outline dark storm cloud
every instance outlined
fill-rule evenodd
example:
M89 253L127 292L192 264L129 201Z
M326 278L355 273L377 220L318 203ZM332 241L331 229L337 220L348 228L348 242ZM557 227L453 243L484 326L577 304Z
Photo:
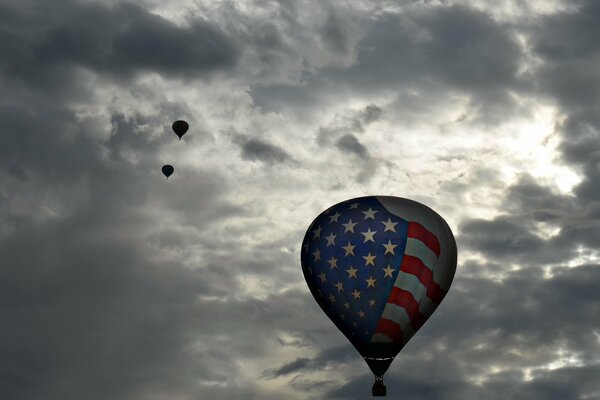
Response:
M369 158L369 153L366 147L360 143L354 135L350 134L345 134L339 138L336 142L336 147L343 152L347 152L352 153L362 158Z
M169 264L158 265L150 261L135 235L114 236L113 225L122 224L122 229L134 231L142 227L131 212L116 219L98 220L93 232L89 232L89 221L82 219L39 225L27 224L0 244L0 255L3 261L0 302L3 306L2 317L7 325L0 335L0 344L3 357L0 367L3 377L0 384L2 393L15 400L35 397L76 399L82 394L91 399L110 397L126 398L132 388L150 389L158 379L170 380L169 365L187 370L194 367L195 361L187 357L183 346L189 331L198 329L190 308L202 277Z
M311 309L303 306L305 297L289 291L284 297L262 301L201 302L199 296L222 295L218 289L227 281L226 290L236 292L230 269L220 264L210 268L195 270L184 269L176 262L153 262L154 251L145 246L138 236L149 229L131 212L111 219L95 221L94 232L88 232L89 221L75 219L57 223L23 227L0 245L0 255L5 264L0 273L0 303L6 328L0 332L0 350L4 356L0 363L0 391L11 399L44 398L76 399L84 395L89 399L116 398L136 398L152 392L166 396L211 393L210 388L194 387L196 380L224 383L230 388L220 398L231 398L233 392L250 393L252 388L236 388L230 378L236 376L236 364L240 357L256 357L272 345L261 339L261 330L277 321L281 330L293 325L293 319ZM216 335L228 337L220 349L214 341ZM113 235L117 226L122 230L138 234ZM236 334L240 323L246 327L241 335ZM297 312L289 312L289 307L296 308Z
M588 61L590 56L600 53L600 45L592 33L597 32L600 19L600 5L594 1L585 0L573 2L577 8L576 12L567 11L548 15L541 18L541 23L533 28L532 35L534 49L538 55L543 56L546 60L554 62L570 62L576 60Z
M198 319L210 316L197 296L226 297L235 282L230 270L210 261L194 270L181 267L191 241L198 247L210 242L202 235L194 237L196 225L208 230L214 222L244 213L222 199L228 184L218 171L176 166L175 178L167 184L160 174L164 144L176 139L169 129L170 121L182 111L174 104L158 104L158 114L135 113L126 117L117 111L107 117L110 126L99 128L79 119L71 105L93 103L93 90L74 67L85 67L120 79L138 71L152 71L168 75L193 75L232 65L233 59L227 39L207 23L194 22L190 28L179 28L137 6L120 4L112 7L90 3L37 4L21 3L2 4L0 88L10 94L0 107L0 260L0 315L6 326L0 334L0 392L6 397L17 400L33 398L68 399L138 398L151 391L165 397L201 392L207 389L193 385L199 376L215 382L235 369L233 357L206 354L198 358L189 348L206 323ZM162 228L161 215L188 221L176 229ZM165 135L154 136L141 127L165 127Z
M0 64L0 71L27 81L44 82L65 74L64 68L75 67L84 67L110 76L121 77L140 71L153 71L168 75L194 76L210 71L233 66L237 58L238 51L226 34L208 21L196 20L191 22L189 27L181 27L132 3L118 3L114 5L69 0L65 2L49 4L34 2L25 2L3 5L4 11L13 17L4 19L2 27L3 33L0 48L5 56Z
M536 54L542 61L536 71L536 76L541 92L557 101L565 118L563 122L557 126L557 131L562 137L561 149L565 161L583 169L583 180L574 190L579 199L590 202L597 201L600 191L600 174L598 170L598 156L600 137L600 72L596 65L600 52L600 43L595 39L600 33L600 7L596 1L582 1L577 3L578 7L577 12L563 12L541 18L531 30L531 42Z
M308 369L315 370L314 364L311 359L305 358L297 358L297 359L276 369L263 372L263 377L275 378L289 374L294 372L298 372Z
M465 249L474 250L486 256L523 265L535 265L541 263L562 263L577 255L581 246L592 250L600 247L600 205L594 202L587 202L581 197L558 193L555 188L551 188L535 181L530 175L523 174L518 181L507 189L500 206L503 213L492 219L466 219L461 222L459 240ZM544 230L550 229L555 231L550 237ZM540 226L541 222L546 226Z
M210 253L193 269L182 269L181 260L190 246L206 246L211 250L215 240L210 233L215 221L242 214L243 210L230 206L219 197L226 188L223 177L197 169L178 169L179 177L168 184L151 170L159 167L158 144L135 130L136 123L119 115L113 117L114 134L104 147L83 136L72 142L57 137L62 120L74 124L73 117L66 112L32 115L24 138L9 125L1 135L17 155L14 160L22 163L25 179L18 176L3 180L0 199L1 210L11 227L0 243L0 310L6 328L0 334L0 352L4 355L0 361L0 392L14 400L41 397L59 399L137 398L151 392L167 397L211 393L211 398L231 398L234 392L246 399L252 393L264 399L259 391L230 382L236 371L236 361L242 355L253 356L266 348L257 344L258 333L243 340L232 338L231 355L217 349L191 351L194 342L207 334L239 331L238 324L249 326L257 319L256 330L277 320L283 328L288 325L280 315L294 315L283 311L286 307L303 309L293 292L275 301L277 308L266 302L234 301L216 306L210 302L198 301L199 297L227 298L239 286L234 271L276 271L289 262L271 254L254 264L235 252L232 257ZM49 220L38 222L36 208L17 216L14 209L19 197L30 188L36 188L42 206L51 193L73 182L83 181L86 189L79 199L68 200L77 193L67 191L67 200L58 197L59 215ZM148 207L182 219L181 231L160 228L159 215L146 215ZM229 388L219 395L210 389L214 381ZM136 149L140 161L133 165L126 155ZM200 376L208 385L195 386ZM270 249L258 248L257 252L267 253ZM202 234L196 234L196 227L201 227Z
M521 27L528 34L532 49L542 61L533 71L539 93L556 101L564 118L554 129L562 138L559 149L564 161L582 172L582 181L573 189L573 195L561 195L528 177L523 178L509 188L501 207L507 213L492 220L466 220L461 227L461 237L467 248L476 249L480 252L527 265L538 262L563 262L576 254L582 246L587 249L595 250L599 248L600 220L597 210L600 181L599 163L600 141L600 97L598 87L600 80L596 61L600 53L600 46L592 38L599 32L600 8L596 2L585 1L579 3L579 9L575 12L570 11L557 13L537 18L534 24ZM541 238L537 225L539 221L548 224L559 231L553 237L546 239Z
M560 194L548 187L542 185L529 175L523 174L517 182L509 187L503 200L503 207L522 216L527 216L536 221L552 221L560 218L564 218L576 212L578 208L577 202L574 196Z
M241 153L242 158L253 161L261 161L269 164L280 163L291 159L290 155L285 150L274 144L259 138L248 137L241 135L237 135L234 140L240 147L242 152Z
M358 59L351 67L344 69L327 69L311 77L307 77L302 86L293 85L255 86L251 93L256 104L267 110L281 110L282 103L294 107L305 107L313 97L324 104L335 104L337 98L329 94L349 90L357 96L363 94L375 94L381 91L398 90L397 99L392 105L395 114L410 118L430 112L431 104L435 104L447 92L459 92L470 97L469 112L472 120L487 123L502 122L509 114L514 115L525 111L518 108L510 92L532 92L531 76L522 76L520 69L524 54L511 26L506 26L496 21L486 12L461 5L418 8L398 14L381 14L375 23L366 25L366 31L358 46Z
M316 139L317 144L324 147L334 146L344 158L348 160L350 171L355 173L355 179L362 183L366 182L374 176L380 164L380 160L371 157L368 147L361 143L357 135L363 134L368 125L380 119L384 111L375 104L370 104L359 110L346 110L335 115L327 125L319 127Z
M323 350L314 358L298 358L278 368L263 371L263 378L273 379L292 374L298 374L304 372L322 371L329 368L333 368L342 363L352 362L356 360L357 353L349 351L349 344L342 345Z
M341 19L334 8L331 8L327 15L327 19L324 24L321 32L321 36L329 49L335 53L345 54L351 51L351 46L349 30L351 25L345 20Z
M377 120L380 118L383 112L382 109L374 104L369 104L363 111L363 123L368 124Z
M333 116L328 125L319 127L319 131L316 140L319 145L329 145L334 141L339 148L339 141L344 137L352 137L355 139L343 139L356 154L364 153L365 147L361 150L361 145L353 134L360 134L364 132L366 126L378 120L383 115L383 110L375 104L370 104L361 110L349 110ZM349 144L352 140L360 146Z
M580 198L589 201L597 201L600 195L599 185L600 183L600 171L599 167L600 163L600 118L598 117L600 109L600 101L597 102L579 106L588 108L583 112L572 112L562 126L561 133L564 139L561 145L562 153L565 161L573 164L583 170L583 181L573 190ZM600 74L597 79L600 81Z
M152 139L135 128L140 123L158 123L141 114L130 120L116 114L112 117L113 135L103 144L79 132L86 128L78 124L73 114L51 98L40 97L35 104L6 106L0 110L2 166L15 166L21 172L3 172L0 203L8 227L0 242L0 257L3 266L0 270L0 314L7 325L0 335L0 351L3 355L0 365L0 392L12 399L44 397L53 399L90 398L137 398L135 392L159 392L167 397L177 393L191 393L199 390L189 385L200 375L207 379L217 379L219 368L205 363L211 355L196 360L188 350L194 335L202 331L197 300L197 296L222 296L227 294L232 278L229 269L185 270L177 261L164 259L164 247L185 249L186 235L175 236L160 230L145 211L153 205L162 212L181 215L190 223L209 229L215 219L239 214L240 210L218 199L225 189L224 180L212 171L177 169L181 179L168 187L159 175L159 147L167 138ZM206 206L194 212L196 201ZM195 185L181 185L188 177ZM126 155L136 153L136 163ZM50 210L46 218L41 210Z
M440 372L433 380L426 375L416 375L411 372L410 368L394 376L393 380L385 381L388 393L399 393L402 399L411 400L472 400L476 399L499 400L510 398L525 398L539 400L560 400L564 399L579 400L597 397L600 389L594 379L599 370L598 366L560 368L548 371L542 371L529 381L523 381L523 373L519 370L515 370L497 373L483 385L479 385L453 379L451 371ZM348 383L326 393L327 398L338 399L359 399L368 396L373 377L363 375L353 379Z
M544 240L531 232L529 227L518 220L508 217L499 217L492 221L477 219L468 220L463 223L460 228L461 232L460 241L468 248L476 249L484 254L494 257L527 257L533 253L538 253L544 247Z

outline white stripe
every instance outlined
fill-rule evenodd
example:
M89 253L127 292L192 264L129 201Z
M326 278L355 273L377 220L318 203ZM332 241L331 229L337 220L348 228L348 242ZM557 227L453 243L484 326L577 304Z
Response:
M415 275L409 274L399 270L394 286L411 293L416 301L419 302L426 292L426 288L422 284Z
M402 271L399 271L395 284L395 286L403 290L410 292L419 305L419 310L424 316L429 317L438 306L427 296L425 287L418 279L415 275L409 274Z
M414 335L413 329L410 324L410 319L405 309L401 307L391 303L387 303L381 316L381 318L385 318L397 323L400 327L402 333L403 341L405 342ZM371 342L383 342L388 343L393 341L386 335L379 333L377 333L372 337Z
M436 254L420 240L414 238L408 237L405 250L405 254L419 258L431 271L433 271L437 258Z
M410 325L410 319L405 309L404 308L392 303L387 303L381 316L381 317L392 321L400 325L401 329L404 331L407 325Z
M385 335L380 333L375 333L372 338L371 341L371 343L378 343L376 342L385 343L392 343L393 341L392 339Z

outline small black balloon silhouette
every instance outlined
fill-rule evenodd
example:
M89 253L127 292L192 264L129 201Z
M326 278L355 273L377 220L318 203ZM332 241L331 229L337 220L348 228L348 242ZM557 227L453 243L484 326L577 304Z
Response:
M163 175L164 174L167 178L167 179L172 175L174 171L174 167L170 165L164 165L162 168Z
M185 121L181 120L177 120L172 124L172 128L173 130L179 138L180 141L182 137L189 129L189 124Z

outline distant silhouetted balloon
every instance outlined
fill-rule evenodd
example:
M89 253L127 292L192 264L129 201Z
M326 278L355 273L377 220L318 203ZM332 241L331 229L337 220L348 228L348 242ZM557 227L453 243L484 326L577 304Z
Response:
M163 175L164 174L167 178L167 179L172 175L174 171L174 167L170 165L164 165L162 168Z
M172 128L173 130L179 138L181 140L182 136L188 131L189 127L188 123L185 121L181 120L177 120L172 124Z

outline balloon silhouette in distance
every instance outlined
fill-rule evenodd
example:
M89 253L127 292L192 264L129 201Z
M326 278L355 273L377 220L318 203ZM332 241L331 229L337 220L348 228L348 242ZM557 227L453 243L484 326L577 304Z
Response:
M174 171L174 167L171 165L164 165L162 168L162 173L166 176L167 180L172 175Z
M189 124L185 121L181 120L178 120L174 122L173 121L172 128L175 133L179 138L180 141L182 137L189 129Z
M449 226L435 211L418 202L403 198L388 196L370 196L346 200L321 213L310 225L304 237L301 253L301 263L305 279L313 296L325 313L360 353L375 376L372 392L373 396L386 396L386 388L383 383L383 376L398 353L434 311L447 293L454 276L457 260L456 243Z

